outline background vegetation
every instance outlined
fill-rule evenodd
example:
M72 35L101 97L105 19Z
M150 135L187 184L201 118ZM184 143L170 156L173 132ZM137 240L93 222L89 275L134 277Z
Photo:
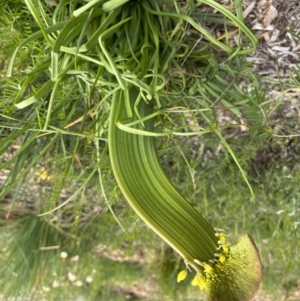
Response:
M44 102L31 106L23 102L24 108L16 106L40 91L47 81L48 72L38 73L49 57L51 49L44 39L34 40L20 48L13 67L13 76L7 77L10 59L16 47L39 29L22 0L0 3L1 32L0 124L0 184L0 291L6 295L31 300L201 300L202 296L198 290L190 286L188 282L176 284L176 276L183 264L180 258L146 227L129 207L117 188L110 166L106 144L106 130L109 104L99 105L100 93L87 91L83 70L75 79L67 80L56 90L51 125L45 132L41 126L47 118L50 89L42 90ZM225 229L231 242L235 243L240 235L247 232L253 236L262 257L264 273L263 293L288 299L299 286L297 260L299 256L299 195L300 191L299 144L297 139L299 116L295 115L286 120L276 118L286 107L282 97L275 101L267 99L259 78L253 75L244 53L228 62L221 56L220 60L212 58L219 68L207 70L211 76L211 81L201 93L204 100L214 104L211 119L205 121L201 110L194 112L194 108L205 108L198 96L196 81L189 80L184 100L173 98L173 105L189 107L190 99L195 105L190 110L161 119L159 127L190 132L196 127L212 128L216 124L222 128L222 135L239 161L254 191L255 202L232 156L213 132L207 135L158 138L157 143L165 170L176 187L215 227ZM289 83L280 83L283 92L288 89L299 90L299 70L294 70ZM49 17L56 6L55 1L49 1L41 8ZM243 80L249 83L250 89L240 84ZM190 39L191 46L196 40Z

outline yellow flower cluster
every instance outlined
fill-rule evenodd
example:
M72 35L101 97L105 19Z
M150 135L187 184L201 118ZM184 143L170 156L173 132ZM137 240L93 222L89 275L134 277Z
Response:
M229 254L230 248L227 244L227 239L225 235L225 234L216 232L218 233L214 234L219 238L218 242L219 246L220 246L218 251L215 255L216 258L212 259L209 263L203 262L198 261L200 260L195 259L194 262L201 266L203 269L203 273L198 272L194 278L193 279L191 283L194 286L198 286L201 291L205 289L207 278L213 278L215 273L215 269L221 268L221 265L226 262L227 259ZM185 270L180 271L177 277L177 282L180 282L186 279L188 273L186 268ZM186 264L188 267L188 262Z

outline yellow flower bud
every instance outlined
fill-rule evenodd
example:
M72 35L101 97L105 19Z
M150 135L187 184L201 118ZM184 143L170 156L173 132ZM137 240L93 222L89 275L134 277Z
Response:
M226 260L226 256L222 253L220 253L219 256L219 262L224 263Z
M206 277L203 275L201 275L199 281L199 287L201 291L205 289L206 283Z
M214 273L214 269L210 264L204 263L203 266L205 270L204 269L205 273L210 274L210 275Z
M227 239L225 235L221 233L220 233L217 235L219 239L218 243L221 245L225 245L227 243Z
M194 286L199 286L199 288L201 291L205 289L206 283L206 277L205 275L197 274L194 278L191 283Z
M180 282L184 280L187 276L187 270L183 270L180 272L179 273L177 277L177 282Z
M230 254L229 253L230 247L227 245L222 245L223 253L226 255Z
M199 285L199 280L200 276L198 273L193 279L191 283L194 287L195 286Z

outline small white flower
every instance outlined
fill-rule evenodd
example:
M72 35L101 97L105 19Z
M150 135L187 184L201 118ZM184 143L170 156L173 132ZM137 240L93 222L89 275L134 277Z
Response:
M67 258L68 254L67 253L63 251L63 252L60 253L61 260L62 258L63 260Z
M58 281L54 280L52 284L52 287L55 288L59 287L60 285Z
M75 284L77 287L81 287L83 285L82 281L78 280L75 282Z
M71 259L72 262L75 262L79 260L79 256L77 254L75 257L74 255Z
M48 293L50 290L50 288L48 287L43 286L42 289L43 293Z
M93 282L93 278L91 276L87 276L86 278L86 282L89 283Z
M76 279L76 277L73 273L69 272L68 273L68 279L72 282L74 282Z

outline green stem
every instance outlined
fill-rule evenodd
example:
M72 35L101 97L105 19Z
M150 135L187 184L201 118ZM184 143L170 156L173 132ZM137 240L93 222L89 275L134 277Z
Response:
M199 272L203 271L202 266L195 263L195 259L199 262L206 262L213 259L218 247L218 239L214 230L209 224L189 203L177 190L168 179L160 164L155 144L155 138L136 134L129 133L119 129L116 124L119 118L123 119L127 119L124 103L124 92L120 91L119 93L115 93L112 102L110 114L109 135L109 145L111 164L118 184L126 199L139 216L143 219L145 223L178 252L182 256L186 263L192 266ZM150 119L133 126L137 129L142 129L147 131L154 132L154 119ZM141 119L142 118L152 113L152 109L144 101L140 101L138 108ZM138 96L138 92L136 88L131 88L129 92L130 94L130 102L132 109ZM136 115L132 120L137 120Z

